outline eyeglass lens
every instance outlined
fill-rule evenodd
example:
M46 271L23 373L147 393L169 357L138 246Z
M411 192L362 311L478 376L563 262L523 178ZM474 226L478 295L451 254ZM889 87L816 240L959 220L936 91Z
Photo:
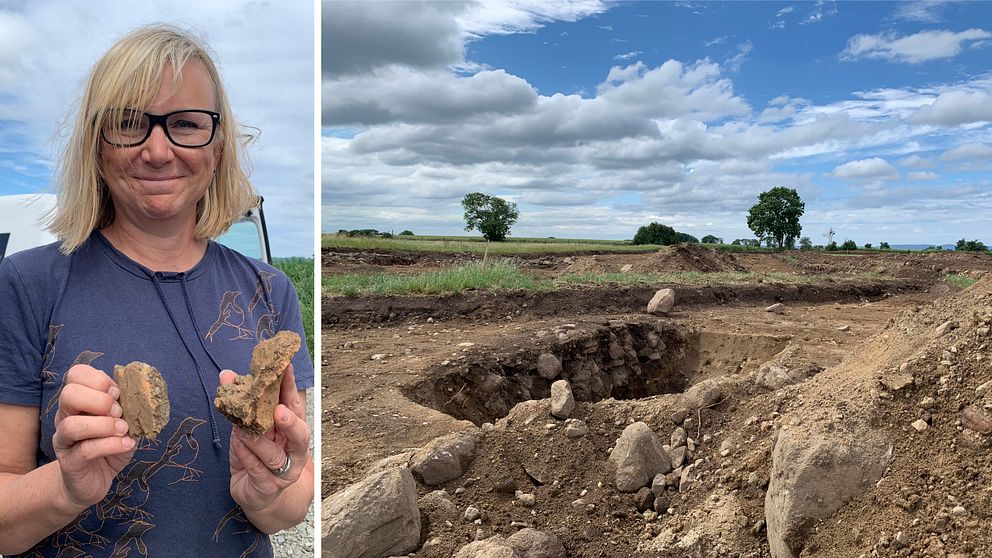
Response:
M152 115L136 111L123 111L118 115L109 117L102 130L105 140L112 144L123 147L139 145L149 137L155 124L162 124L166 135L171 142L180 147L201 147L211 142L215 127L215 120L211 112L203 111L182 111L170 113L166 115Z

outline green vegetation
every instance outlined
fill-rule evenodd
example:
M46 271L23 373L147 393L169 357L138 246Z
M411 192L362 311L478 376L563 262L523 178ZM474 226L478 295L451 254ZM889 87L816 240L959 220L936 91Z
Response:
M976 280L966 276L951 273L943 275L943 280L952 285L961 289L969 287L976 282Z
M955 249L957 251L963 251L984 252L988 250L985 244L976 239L967 241L963 238L957 241Z
M843 250L857 250L858 247L855 241L848 239L839 247Z
M314 258L274 258L273 265L288 275L293 283L298 295L303 323L308 343L308 348L312 361L314 357L314 302L313 298L314 284Z
M671 245L684 242L693 243L699 243L698 239L691 235L677 231L672 227L656 222L650 224L639 228L631 242L636 245L643 245L647 244L656 245ZM707 237L715 239L717 237Z
M712 235L705 235L701 240L702 243L707 244L723 244L723 239Z
M495 290L518 289L543 290L550 288L549 284L537 280L521 272L515 263L505 260L496 260L485 265L481 262L473 262L442 271L434 271L417 275L351 274L323 277L322 286L324 294L366 295L377 294L436 294L458 292L469 289L482 289Z
M778 248L792 248L801 232L800 218L804 212L805 206L795 189L776 187L760 194L758 203L750 208L747 219L747 225L755 234L757 238L765 239L768 245Z
M617 273L595 274L571 274L561 277L557 282L569 285L609 285L614 284L628 286L647 286L669 284L705 285L728 285L761 283L810 284L818 277L804 275L780 273L730 272L668 272L666 273Z
M335 235L323 235L321 243L323 247L383 251L433 252L483 254L487 251L485 238L475 237L416 236L405 235L391 238L353 237L339 234ZM657 245L634 246L627 241L539 238L509 238L505 241L488 245L489 254L501 255L569 253L594 251L627 252L647 252L659 249Z
M486 240L498 242L504 240L509 233L511 227L516 221L519 215L516 204L495 196L491 196L478 192L466 194L461 203L465 211L464 216L466 223L465 231L478 229Z

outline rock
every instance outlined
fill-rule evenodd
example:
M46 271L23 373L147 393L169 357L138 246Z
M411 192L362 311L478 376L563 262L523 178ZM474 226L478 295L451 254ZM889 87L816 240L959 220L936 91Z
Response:
M124 366L114 365L114 379L120 390L119 403L122 409L122 419L128 423L128 433L132 436L139 436L154 440L169 422L170 406L166 383L156 368L143 362L136 361Z
M992 380L984 383L976 388L976 396L980 397L984 397L992 388Z
M365 476L370 476L392 468L408 467L409 461L415 452L411 450L383 458L377 461L365 472Z
M687 447L683 445L679 447L671 449L668 453L670 458L671 464L673 468L680 467L684 464L687 456Z
M696 464L690 464L684 468L680 476L678 488L680 494L688 492L691 487L691 483L695 480Z
M974 406L968 406L961 412L961 421L963 426L981 434L992 434L992 421L987 416Z
M511 546L520 558L566 558L566 551L557 537L552 534L530 528L524 528L507 538L506 542Z
M651 488L643 487L636 492L635 499L636 509L641 512L652 509L655 496Z
M721 401L723 397L720 378L712 378L699 382L684 392L681 399L683 406L687 409L694 411L698 409L709 407Z
M537 362L537 369L538 373L542 378L550 380L558 376L562 371L562 365L559 359L554 355L550 353L543 353L539 355Z
M881 438L876 429L851 419L845 429L832 429L826 421L781 431L773 449L769 483L765 500L765 514L769 546L772 558L797 558L817 521L829 517L851 498L864 492L880 479L892 457L892 445Z
M523 493L517 490L516 496L521 505L527 508L533 508L536 504L536 498L534 494L530 493Z
M675 299L675 294L673 289L662 289L657 291L647 306L647 313L652 314L665 314L671 311L674 305Z
M650 489L655 497L661 496L665 491L667 486L666 475L661 473L656 475L652 481Z
M839 331L842 332L846 332L850 330L850 326L846 324L836 328L838 332Z
M921 432L925 431L929 426L927 422L922 419L917 419L910 424L916 431Z
M464 519L469 522L473 522L481 517L481 512L479 509L472 506L468 506L465 511L463 515Z
M899 391L913 384L915 382L912 374L904 372L888 372L880 379L880 383L888 389L892 391Z
M588 435L589 430L585 422L578 419L568 419L566 422L564 431L566 436L571 439L575 439Z
M939 338L953 330L958 328L958 323L952 320L948 320L936 328L935 333Z
M631 264L623 264L625 265L621 266L620 271L622 273L628 273L632 271L633 269L633 265Z
M511 477L504 477L497 480L494 485L493 492L501 494L515 494L517 490L515 480Z
M778 314L784 314L786 309L785 305L781 303L776 303L767 307L764 311Z
M273 337L262 341L253 349L250 367L251 371L250 375L238 376L232 384L219 386L214 401L215 407L230 420L252 435L259 436L271 429L274 424L274 411L279 401L279 394L282 377L293 356L300 349L301 341L299 335L291 331L280 331Z
M436 439L415 452L410 461L411 470L418 480L430 486L438 485L461 477L474 459L476 450L476 438L473 432L456 432Z
M450 496L446 490L437 490L429 493L420 498L418 505L422 510L429 511L436 511L441 516L447 519L456 519L459 515L459 510L456 504L451 501Z
M755 375L755 383L760 387L774 391L786 386L800 382L816 374L820 369L817 365L803 366L798 366L791 368L773 362L769 362L761 365Z
M497 535L487 539L473 542L463 547L455 554L454 558L522 558L519 554L514 551L513 547L509 545L503 537Z
M569 382L565 380L557 380L551 386L551 414L555 417L561 419L565 419L569 417L575 408L575 400Z
M615 479L617 488L622 492L633 492L643 487L659 473L668 473L671 469L671 464L660 442L648 425L642 422L636 422L626 427L617 441L614 448L609 457L609 461L617 467Z
M685 447L687 439L687 435L686 430L682 427L676 427L673 431L670 437L670 444L671 448Z
M416 485L409 468L387 470L348 487L326 498L322 504L322 545L324 557L351 558L405 554L418 549L421 528L421 515L418 507Z

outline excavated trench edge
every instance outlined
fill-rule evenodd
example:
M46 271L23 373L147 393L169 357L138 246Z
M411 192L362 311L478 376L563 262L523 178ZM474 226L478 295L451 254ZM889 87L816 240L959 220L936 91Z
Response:
M667 322L618 322L589 331L564 330L565 340L511 351L488 348L467 354L463 359L436 364L428 369L425 379L401 389L402 394L415 403L479 425L497 420L507 415L514 405L523 401L550 398L550 385L559 378L569 380L576 401L597 401L609 398L634 399L669 393L681 393L702 379L736 372L747 366L756 366L782 351L788 343L788 337L688 331ZM538 360L542 354L553 354L561 365L560 372L553 375L547 370L539 371Z
M643 313L649 300L661 286L645 287L627 287L608 286L572 288L548 292L516 291L489 292L485 291L471 291L435 296L381 295L342 296L325 296L322 301L322 324L331 328L404 321L427 318L440 319L471 318L476 319L504 319L508 317L537 317L596 313L609 314ZM677 311L698 306L715 305L758 304L780 302L822 303L840 301L872 301L896 294L923 291L933 285L924 281L899 280L874 283L835 283L800 285L769 284L693 287L674 285Z

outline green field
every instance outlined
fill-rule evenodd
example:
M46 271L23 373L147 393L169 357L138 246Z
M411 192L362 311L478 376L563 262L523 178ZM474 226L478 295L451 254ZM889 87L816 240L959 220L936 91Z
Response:
M386 251L434 252L484 254L487 249L487 242L481 237L407 236L395 236L391 238L373 237L353 237L335 234L323 234L321 241L322 247ZM509 238L505 241L488 243L488 253L498 255L504 255L546 253L568 253L594 251L627 252L649 252L658 250L662 246L654 245L633 245L625 241L543 238Z
M288 275L292 281L299 296L302 319L308 343L308 348L312 362L314 358L314 301L313 297L314 279L314 258L309 258L295 257L291 258L273 258L273 265Z

